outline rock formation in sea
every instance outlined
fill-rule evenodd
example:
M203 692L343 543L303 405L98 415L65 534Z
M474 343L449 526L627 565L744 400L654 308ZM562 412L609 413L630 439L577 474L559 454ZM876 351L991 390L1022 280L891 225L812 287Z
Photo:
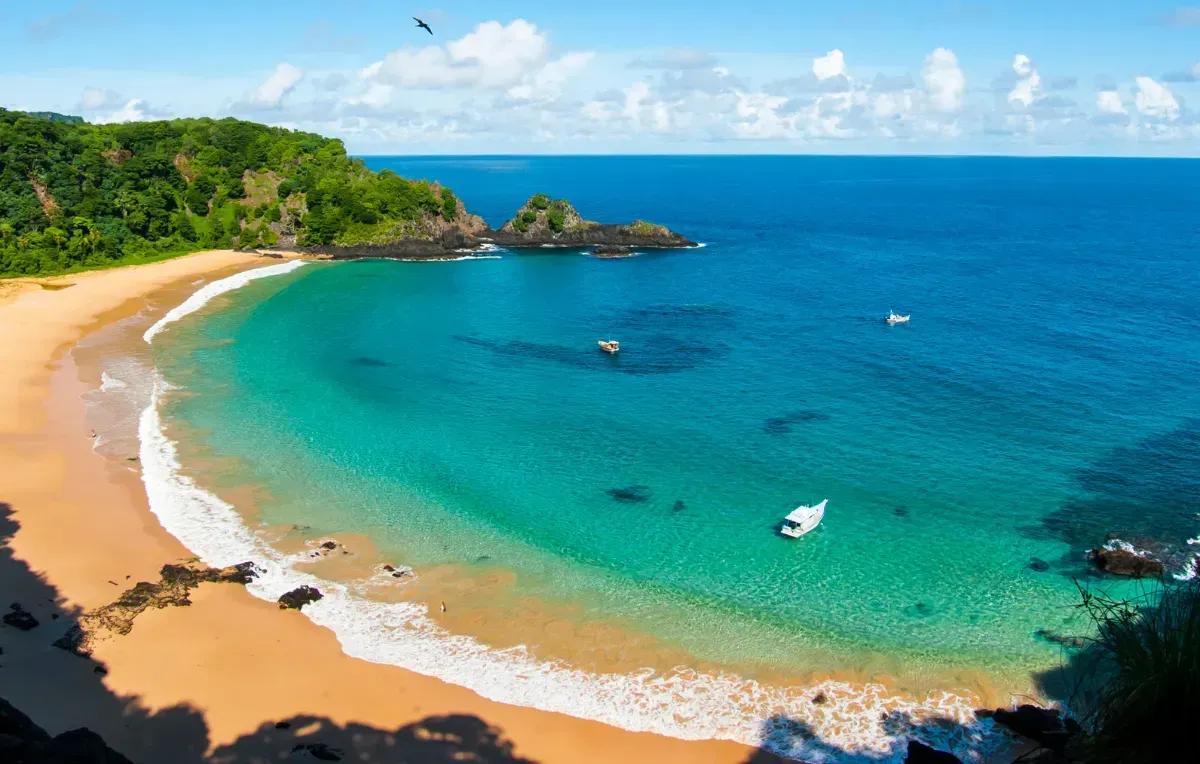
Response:
M1141 555L1134 551L1118 547L1112 549L1104 548L1094 549L1089 552L1089 558L1100 571L1114 575L1124 576L1137 578L1161 576L1165 570L1163 563L1151 557Z
M567 200L555 200L544 194L535 194L498 230L493 230L479 217L468 213L458 199L458 209L451 220L432 215L422 220L398 222L386 231L377 231L370 240L317 247L300 248L304 251L337 259L382 258L417 259L449 259L493 245L518 248L549 247L596 248L593 254L602 257L623 257L631 255L635 249L662 249L695 247L696 243L664 226L639 220L624 224L601 223L585 219ZM291 241L281 237L279 247L294 247Z
M158 583L140 582L124 592L112 603L85 613L68 631L65 635L52 644L57 647L84 657L91 657L95 642L109 636L127 634L132 630L135 618L147 609L191 605L189 592L202 583L234 583L244 585L257 575L253 563L245 563L220 569L203 566L193 563L181 565L163 565Z

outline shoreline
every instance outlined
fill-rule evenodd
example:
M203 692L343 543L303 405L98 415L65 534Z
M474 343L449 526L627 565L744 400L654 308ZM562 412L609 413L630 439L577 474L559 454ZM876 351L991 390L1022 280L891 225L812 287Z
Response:
M256 741L280 719L311 719L332 738L364 725L380 733L412 730L412 745L424 745L435 719L472 719L469 728L487 731L491 743L510 753L542 762L603 762L615 759L712 762L777 761L777 757L747 746L723 741L684 741L484 699L469 690L398 668L347 657L331 631L224 584L203 584L191 593L191 607L145 611L129 634L98 643L95 658L106 670L98 674L94 664L49 645L78 613L108 604L134 581L158 579L158 567L194 556L155 521L136 472L118 466L92 451L80 396L89 389L64 351L92 331L144 309L147 297L199 277L223 277L268 264L260 255L212 251L141 266L16 282L0 303L0 319L14 336L2 351L8 373L0 384L0 460L5 546L0 581L43 622L29 633L0 629L6 698L53 734L86 725L135 762L201 761L206 752ZM60 289L39 289L37 283L71 284ZM184 719L187 735L173 727ZM275 732L283 740L296 734Z

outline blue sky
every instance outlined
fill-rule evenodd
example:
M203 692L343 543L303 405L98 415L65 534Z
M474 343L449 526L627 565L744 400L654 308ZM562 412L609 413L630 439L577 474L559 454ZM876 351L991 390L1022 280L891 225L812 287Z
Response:
M210 0L204 3L148 2L144 0L0 0L0 106L77 113L97 122L183 116L235 116L342 137L355 153L952 153L1196 156L1200 151L1200 9L1173 2L957 0L720 3L612 0L603 3L441 2L435 7L366 0ZM412 27L412 14L427 19L436 35Z

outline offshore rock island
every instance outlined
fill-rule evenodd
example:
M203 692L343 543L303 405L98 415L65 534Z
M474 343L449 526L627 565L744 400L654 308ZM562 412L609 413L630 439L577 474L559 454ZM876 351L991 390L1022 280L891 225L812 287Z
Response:
M696 243L664 226L639 220L626 224L601 223L584 219L570 202L539 193L534 195L498 230L491 229L480 217L467 213L461 201L456 199L453 211L448 207L424 216L421 220L377 228L369 240L315 247L298 246L301 251L329 256L335 259L384 258L438 259L455 257L494 246L509 248L595 248L594 255L607 258L631 256L635 249L664 249L697 247ZM436 195L447 193L437 183L429 185Z

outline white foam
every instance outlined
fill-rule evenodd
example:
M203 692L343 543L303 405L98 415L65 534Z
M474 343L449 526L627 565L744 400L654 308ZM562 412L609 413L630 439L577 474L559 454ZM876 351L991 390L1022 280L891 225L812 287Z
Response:
M203 489L180 470L176 446L165 434L159 407L173 387L155 370L152 397L139 419L139 458L150 507L163 526L208 565L223 566L252 561L262 572L246 589L269 603L298 586L316 586L325 596L302 610L312 621L333 631L347 655L376 663L394 665L470 689L488 699L594 720L635 731L652 732L686 740L723 739L756 746L818 764L846 761L901 762L910 736L977 763L1012 741L988 720L976 720L970 698L953 692L935 693L922 702L889 693L881 684L858 685L829 681L806 687L772 687L731 674L699 672L682 666L664 674L648 669L630 674L601 674L535 658L525 647L495 650L470 637L446 632L421 604L377 602L359 597L350 586L325 580L297 568L309 559L306 552L288 556L275 550L245 524L233 506ZM195 295L220 286L202 301L188 299L172 321L197 309L209 298L255 278L286 271L274 266L216 282ZM932 718L949 718L961 725L954 733L939 732L943 727L931 723L921 730L884 728L883 715L907 716L915 727ZM818 706L810 700L823 692L829 701ZM799 735L797 721L809 731Z
M213 298L223 293L239 288L256 279L287 273L304 265L305 261L295 260L284 263L247 271L210 283L196 292L183 303L172 309L143 334L143 339L148 343L168 325L200 309Z
M101 376L101 384L99 388L100 392L108 392L114 390L123 389L127 387L126 383L121 380L109 375L107 371L102 371Z

